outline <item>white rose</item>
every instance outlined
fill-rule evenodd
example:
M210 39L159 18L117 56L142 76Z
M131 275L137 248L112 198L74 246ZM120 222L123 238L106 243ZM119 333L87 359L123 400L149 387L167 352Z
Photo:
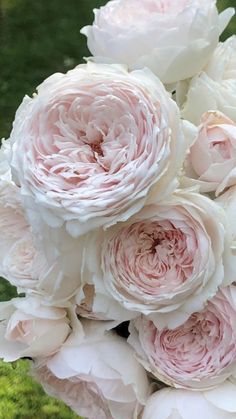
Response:
M173 83L194 76L205 66L210 56L216 47L221 33L227 25L234 13L233 8L229 8L219 15L216 6L215 0L176 0L172 1L146 0L112 0L99 9L95 9L95 19L93 25L84 27L81 31L88 39L88 47L94 56L110 58L115 62L127 63L131 69L148 67L165 83Z
M185 167L186 174L193 182L199 186L201 192L210 192L214 191L216 196L223 192L228 187L236 184L236 124L222 113L218 111L209 111L201 116L201 123L197 129L196 135L193 143L190 148L189 153L186 158Z
M31 297L24 298L17 298L10 301L0 303L0 338L1 342L0 349L0 357L7 362L11 362L23 357L29 357L48 356L56 352L65 341L70 332L69 320L67 317L67 309L46 306L40 299Z
M89 419L136 419L147 399L150 390L146 372L135 359L133 351L124 339L110 332L105 332L104 322L82 321L84 328L84 338L76 335L72 336L55 356L38 363L33 370L34 375L48 394L62 400L77 413Z
M236 36L232 36L224 42L219 44L205 69L190 81L182 111L182 116L186 119L198 125L202 114L210 110L219 110L235 122L236 122L236 104L235 100L236 94L236 61L235 57L236 53ZM180 85L179 91L181 91L181 83Z
M226 382L211 390L202 392L182 390L178 390L169 388L163 389L153 394L149 399L146 405L142 419L200 419L236 419L236 386L227 381Z
M47 79L38 89L38 94L32 98L26 97L18 110L11 135L12 151L11 163L21 188L24 205L30 212L34 212L50 226L56 228L66 225L67 230L72 236L77 237L100 226L108 227L120 220L125 220L138 211L155 192L155 196L160 200L178 185L177 176L184 158L185 149L178 109L158 79L147 69L130 72L123 66L88 63L77 67L66 74L55 74Z
M227 285L234 280L234 270L232 266L235 262L235 258L231 253L231 241L227 234L226 221L224 210L210 199L194 192L178 190L169 199L146 207L124 223L119 223L106 231L98 231L87 236L83 241L83 262L80 269L81 281L84 287L88 284L94 287L95 296L90 300L91 306L90 311L97 314L105 313L111 319L115 319L120 316L121 321L133 318L141 313L150 316L157 325L174 327L185 321L193 312L203 309L205 302L215 295L219 286ZM77 295L77 303L81 301Z

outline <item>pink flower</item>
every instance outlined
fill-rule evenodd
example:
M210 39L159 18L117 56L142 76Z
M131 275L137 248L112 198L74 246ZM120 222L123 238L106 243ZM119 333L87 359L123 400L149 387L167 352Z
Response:
M235 184L236 184L236 124L223 114L217 111L209 111L202 116L197 136L190 150L189 160L192 167L195 172L195 177L198 181L202 191L207 192L215 191L216 195L219 195L226 188Z
M200 419L235 419L236 415L236 386L227 381L214 389L202 392L179 390L168 388L162 390L155 393L149 398L144 411L142 419Z
M108 226L120 220L125 220L142 208L153 190L158 201L177 186L176 177L183 161L185 149L177 106L171 99L157 78L147 70L129 72L122 66L87 63L79 66L66 74L56 74L48 78L38 89L38 94L31 99L26 97L18 110L11 135L12 151L11 163L21 188L24 204L29 211L37 212L51 227L59 227L66 223L67 229L72 236L78 236L99 226Z
M49 356L56 352L65 341L70 332L69 320L67 316L67 312L64 308L50 307L45 305L43 301L38 298L28 297L24 298L17 298L7 302L0 303L0 358L4 358L5 362L11 362L23 357Z
M95 287L99 276L103 278L108 293L125 308L131 311L130 318L134 317L133 312L149 315L158 326L168 325L174 327L185 321L193 312L203 309L205 302L214 296L219 286L226 283L227 285L234 280L234 273L228 274L228 262L226 262L225 253L230 253L230 247L225 238L225 221L223 211L211 200L197 193L178 191L170 198L160 204L146 206L143 210L126 222L113 227L104 233L100 238L100 242L91 235L90 246L85 246L86 263L82 265L93 273ZM99 261L94 269L96 255L101 251L102 274L99 270ZM94 250L95 245L99 250Z
M38 363L33 372L34 376L43 386L47 393L62 400L77 413L89 419L136 419L146 401L149 391L149 385L145 371L134 358L133 352L125 340L109 332L104 333L105 327L98 322L83 322L85 334L84 339L75 335L72 339L67 342L56 355L49 359Z
M107 57L114 61L128 64L131 69L149 67L165 83L173 83L193 76L199 72L206 64L217 44L220 34L227 25L234 13L233 8L229 8L219 15L216 6L216 0L161 0L112 0L99 9L95 9L95 19L92 26L86 26L81 31L88 39L88 47L92 54L99 57Z
M161 329L156 328L154 324L145 317L141 317L136 321L131 329L131 335L129 339L130 344L134 347L137 353L137 357L144 366L149 371L157 378L169 385L176 387L195 389L205 389L210 388L224 381L236 371L236 333L235 329L236 319L236 287L232 286L223 289L210 301L202 312L196 312L182 325L174 329L169 329L165 328Z
M38 283L39 277L41 277L47 268L46 260L43 253L38 250L36 246L36 240L32 233L23 208L20 197L20 190L12 180L11 171L7 161L7 157L9 142L4 142L0 155L0 228L1 232L0 239L0 275L6 278L12 284L24 291L27 289L35 289Z

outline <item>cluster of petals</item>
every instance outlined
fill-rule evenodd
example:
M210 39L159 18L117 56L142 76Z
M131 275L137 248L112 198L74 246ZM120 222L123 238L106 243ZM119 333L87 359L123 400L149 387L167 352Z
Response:
M202 115L199 127L198 128L193 143L190 148L189 154L186 159L185 170L186 168L186 174L196 180L201 192L215 192L216 196L223 192L227 188L236 184L236 124L229 118L221 112L217 111L209 111Z
M47 306L44 301L39 298L28 296L23 298L16 298L9 301L0 303L0 357L6 361L11 362L23 357L49 356L56 352L64 342L68 336L71 330L69 323L69 319L67 315L67 310L63 308Z
M37 365L33 369L33 374L40 382L48 394L61 399L78 414L90 419L137 419L142 410L150 391L148 378L145 371L135 359L133 351L124 339L111 332L106 331L107 324L102 322L84 320L82 331L79 327L55 355L45 360L39 360Z
M130 72L123 66L88 63L79 66L65 74L56 74L50 77L39 86L37 95L32 98L25 97L17 112L10 140L12 147L11 164L14 175L21 188L24 205L29 212L36 211L47 224L55 228L65 225L72 236L78 236L99 226L108 226L120 220L125 220L142 208L153 190L159 199L176 187L178 171L181 167L185 152L185 144L181 129L178 107L155 76L147 69Z
M187 86L180 84L178 91L179 100L182 105L182 116L189 121L198 125L201 117L204 113L210 110L217 110L223 113L236 123L236 108L235 104L236 86L236 62L235 58L236 44L236 37L234 34L224 42L218 44L218 45L203 71L191 79Z
M153 394L149 399L147 403L143 414L142 419L197 419L201 418L214 419L235 419L236 415L236 386L230 382L226 381L214 389L206 391L190 391L186 390L169 388L163 389Z
M180 326L172 329L164 328L157 328L151 321L144 317L142 317L132 322L130 330L131 334L129 338L130 343L137 353L137 357L147 370L151 372L154 376L167 384L178 388L195 389L207 389L215 386L223 382L233 374L236 370L236 335L235 331L236 313L236 288L234 285L221 289L213 299L209 301L204 311L193 313L188 320Z
M219 15L216 6L215 0L208 0L203 2L199 0L112 0L99 9L95 9L95 19L92 25L84 27L81 31L87 37L89 50L96 57L108 58L113 61L128 64L130 69L148 67L165 83L173 83L194 76L204 67L217 45L221 33L227 25L234 13L233 8L229 8Z
M231 283L234 279L234 271L232 267L231 240L226 241L226 222L223 209L210 199L194 192L188 191L177 191L167 200L159 204L153 204L148 206L124 223L119 223L105 232L101 231L89 234L83 242L84 254L81 272L81 281L83 285L90 284L90 291L100 295L100 308L106 301L110 308L110 315L115 315L115 301L124 311L119 314L121 320L130 319L142 313L151 317L155 323L160 325L165 324L172 325L181 324L191 314L202 309L206 301L215 295L219 286ZM98 310L99 304L95 297L89 303L94 307L94 311Z

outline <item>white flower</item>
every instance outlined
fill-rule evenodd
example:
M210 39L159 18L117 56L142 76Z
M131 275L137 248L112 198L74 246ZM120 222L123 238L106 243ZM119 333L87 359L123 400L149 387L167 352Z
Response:
M62 400L77 413L89 419L136 419L147 399L149 392L149 384L145 371L136 361L132 350L124 339L110 332L104 332L106 328L103 322L94 321L83 321L84 337L73 335L56 355L46 360L39 361L33 371L34 376L41 384L47 393Z
M165 83L173 83L194 76L205 66L210 56L216 47L221 33L227 25L234 13L233 7L218 15L215 0L163 0L112 0L99 9L95 9L95 19L92 26L86 26L80 31L88 37L88 46L92 54L96 57L107 57L113 61L128 64L131 69L148 67Z
M46 306L41 299L30 297L25 298L17 298L10 301L0 303L0 338L1 342L0 349L0 357L7 362L11 362L23 357L27 357L48 356L56 352L65 341L70 332L69 320L67 317L67 309Z
M219 110L235 122L236 122L236 106L235 102L236 92L236 36L232 36L224 42L219 44L205 69L190 81L182 111L182 116L186 119L198 125L202 114L210 110ZM181 92L181 84L179 90Z
M179 390L169 388L163 389L153 394L149 399L145 408L142 419L200 419L236 419L236 386L226 380L226 382L211 390L202 392Z
M60 227L64 224L71 235L76 237L99 226L107 227L121 220L125 220L138 211L153 194L160 200L177 186L177 175L185 155L185 144L181 129L178 108L157 78L148 70L129 72L122 66L87 63L87 65L81 65L65 74L56 74L50 77L39 87L37 96L32 99L26 97L18 110L11 135L12 151L11 165L20 185L24 205L30 213L34 212L53 228Z
M94 287L94 298L90 301L92 313L111 315L105 318L125 320L133 318L141 313L150 316L156 324L174 326L181 324L195 311L201 310L208 299L212 298L216 293L219 286L230 284L234 279L234 270L231 266L235 263L235 259L231 252L231 241L227 234L225 213L220 206L208 198L194 192L178 190L168 199L159 204L153 204L148 206L124 223L119 223L106 231L99 231L89 234L83 241L83 262L80 269L81 281L83 288L87 284ZM77 302L82 301L77 294Z

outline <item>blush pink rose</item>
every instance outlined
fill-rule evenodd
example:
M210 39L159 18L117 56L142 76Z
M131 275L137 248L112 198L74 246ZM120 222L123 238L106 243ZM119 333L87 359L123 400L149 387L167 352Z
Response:
M195 391L191 391L169 388L164 389L153 394L149 399L147 403L143 414L142 419L200 419L235 419L236 415L236 386L228 381L226 381L215 388L211 390L199 392Z
M130 69L148 67L165 83L173 83L194 76L205 66L210 56L216 47L221 33L227 25L234 13L233 8L229 8L219 15L216 6L216 0L163 0L112 0L99 9L95 9L95 19L92 26L86 26L80 31L87 36L89 50L94 56L107 57L114 61L128 64Z
M105 328L97 321L83 322L85 335L83 340L74 335L73 340L67 342L55 356L38 363L33 371L33 375L40 383L48 394L62 400L78 414L89 419L136 419L147 399L149 392L149 384L145 371L135 359L133 352L125 340L110 332L104 332Z
M160 204L147 206L140 212L125 223L118 224L101 235L100 240L95 240L95 235L91 235L89 245L85 244L85 261L82 268L86 271L87 282L91 277L95 287L101 277L108 293L123 307L130 312L130 318L134 317L134 313L142 313L151 317L156 324L173 326L181 324L195 311L203 309L205 302L216 294L218 287L223 284L227 285L234 280L234 273L231 269L230 262L233 257L230 252L230 241L225 237L226 222L223 210L211 200L197 193L178 191L170 198Z
M158 200L176 187L178 171L181 167L185 152L185 145L177 107L156 77L147 70L128 72L124 66L87 63L77 67L66 74L56 74L48 78L38 89L38 94L32 98L26 97L18 110L11 135L12 153L11 164L20 185L25 207L37 213L52 227L59 227L65 224L71 236L78 236L99 226L108 226L120 220L125 220L142 208L153 191Z
M236 286L232 286L221 289L213 299L209 301L206 307L203 311L192 314L186 322L177 328L171 329L164 328L160 329L156 328L153 322L144 317L137 319L131 327L131 336L128 338L130 343L137 353L137 357L147 370L151 372L154 376L167 384L172 386L193 389L205 389L213 387L229 378L236 370L236 332L235 328L236 320Z
M196 139L191 147L189 156L190 164L196 175L195 178L199 181L200 187L203 192L209 192L214 191L217 196L226 188L235 184L236 184L236 124L222 113L218 111L209 111L202 116Z
M13 181L10 167L7 160L7 156L10 151L9 142L4 142L0 154L0 228L1 232L0 239L0 275L5 278L13 285L24 291L27 289L33 289L37 286L39 278L47 268L46 260L43 253L36 248L36 240L32 233L23 208L20 197L20 190Z
M67 316L67 311L63 308L50 307L45 305L39 298L29 297L24 298L17 298L10 301L0 303L0 338L1 342L0 349L0 358L2 358L7 362L11 362L23 357L28 357L49 356L56 352L64 342L68 336L70 332L69 320Z

